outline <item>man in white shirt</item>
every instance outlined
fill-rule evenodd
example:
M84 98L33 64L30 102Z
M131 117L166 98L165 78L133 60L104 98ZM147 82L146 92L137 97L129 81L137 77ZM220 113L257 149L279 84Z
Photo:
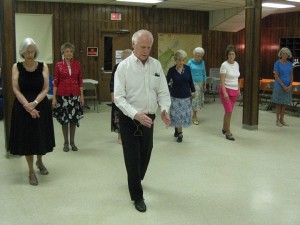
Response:
M155 115L159 104L161 108L161 117L167 128L170 124L170 119L168 114L171 103L169 92L165 76L159 61L149 56L153 42L153 37L152 33L146 30L140 30L132 35L133 54L121 62L118 67L115 75L114 92L114 100L116 105L122 112L120 116L120 128L124 157L128 178L128 185L131 198L134 203L136 209L141 212L146 212L146 205L144 201L143 192L141 181L144 177L150 160L153 144L153 130Z

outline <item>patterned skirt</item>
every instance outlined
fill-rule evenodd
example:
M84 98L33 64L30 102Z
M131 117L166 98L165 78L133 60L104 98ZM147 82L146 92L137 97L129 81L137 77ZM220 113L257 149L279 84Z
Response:
M195 93L195 97L196 98L192 99L192 105L193 111L198 111L202 108L204 107L204 96L203 83L201 82L197 82L199 83L194 83L194 84L196 91Z
M63 125L70 123L75 124L78 128L79 126L79 120L83 118L83 109L80 104L80 96L76 96L70 95L72 96L57 96L57 107L53 109L53 117L55 117L60 124Z
M290 92L285 92L283 88L279 87L274 87L272 95L271 103L272 102L276 104L289 105L290 105L292 101L292 93Z
M187 127L191 125L192 123L191 117L192 109L191 102L191 98L177 98L171 97L170 117L171 121L171 126L174 127Z

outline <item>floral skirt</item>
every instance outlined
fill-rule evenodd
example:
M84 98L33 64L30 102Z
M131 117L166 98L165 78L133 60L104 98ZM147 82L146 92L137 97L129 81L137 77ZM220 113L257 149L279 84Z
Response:
M55 117L60 124L63 125L70 123L75 124L78 128L79 126L79 120L83 118L83 109L81 105L80 104L80 96L76 96L70 95L72 96L57 96L57 107L53 109L53 117Z
M174 127L187 127L191 125L192 123L191 117L192 109L191 102L191 98L177 98L171 97L170 117L171 121L171 126Z
M195 97L196 98L192 99L192 105L193 111L198 111L202 108L204 107L204 94L203 83L201 82L197 83L194 83L195 88L196 90L195 95Z
M120 111L118 107L113 103L112 102L111 118L111 132L114 132L119 133L119 117Z

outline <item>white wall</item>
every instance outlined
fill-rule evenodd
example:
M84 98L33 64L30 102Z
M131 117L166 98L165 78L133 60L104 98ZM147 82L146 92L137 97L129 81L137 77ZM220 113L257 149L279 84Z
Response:
M53 64L53 43L52 22L53 14L27 14L15 13L16 31L16 51L17 61L24 61L19 55L18 50L19 52L19 45L24 38L30 37L35 41L38 46L40 53L39 57L36 59L39 61L44 62L48 64Z

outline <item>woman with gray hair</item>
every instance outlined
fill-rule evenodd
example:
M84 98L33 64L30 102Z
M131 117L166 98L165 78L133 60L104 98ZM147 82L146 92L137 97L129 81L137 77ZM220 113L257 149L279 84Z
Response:
M191 69L192 76L196 91L195 93L195 97L192 102L193 113L192 118L193 124L198 125L199 125L199 120L197 116L197 112L204 106L204 93L206 90L206 72L205 63L203 59L202 59L204 55L205 51L202 47L198 47L193 50L193 58L188 60L187 66L188 65L189 65Z
M64 141L63 151L68 152L69 150L69 143L73 152L79 150L75 144L75 136L76 126L79 127L79 120L83 118L83 110L82 108L84 104L83 85L83 81L82 77L81 66L78 61L73 59L75 48L74 44L68 43L64 43L61 47L61 53L63 56L62 60L56 64L53 82L54 83L53 90L53 98L52 103L53 111L53 115L62 126ZM69 138L69 133L70 135L70 141Z
M174 56L175 63L177 64L170 68L167 75L167 83L170 85L171 99L170 115L171 121L171 126L176 128L175 129L174 137L177 137L177 142L182 142L183 136L182 131L182 127L186 127L190 126L192 122L191 119L191 110L192 112L191 98L193 99L195 95L195 89L190 68L189 66L184 64L185 60L187 56L186 52L182 50L177 50Z
M16 97L14 101L11 118L11 125L9 143L9 152L14 155L25 156L29 170L29 184L35 186L39 184L33 167L34 155L37 155L36 167L40 170L40 175L48 175L49 173L42 160L42 156L49 152L52 152L55 145L54 132L51 105L50 105L47 97L47 93L49 89L49 72L47 64L36 61L39 51L36 44L32 38L26 38L20 43L19 54L25 60L22 62L15 63L12 68L12 85L13 91Z
M292 58L292 54L290 50L288 48L284 47L285 48L281 48L278 54L279 60L276 61L274 65L274 77L275 79L273 92L271 101L276 104L276 125L280 127L284 126L288 126L288 124L284 121L285 107L287 105L291 104L292 100L292 94L293 72L293 66L292 61L288 60Z

